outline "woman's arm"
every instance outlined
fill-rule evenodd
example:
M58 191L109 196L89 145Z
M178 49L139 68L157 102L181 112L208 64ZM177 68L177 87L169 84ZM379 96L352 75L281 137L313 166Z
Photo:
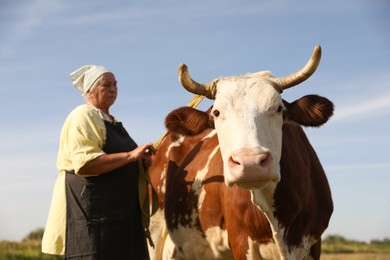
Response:
M148 143L139 146L135 149L129 152L125 152L109 154L104 154L90 161L83 166L76 174L83 175L98 175L106 173L114 170L123 166L127 164L138 160L143 159L149 167L151 164L151 155L145 151L151 148L153 144L152 143Z

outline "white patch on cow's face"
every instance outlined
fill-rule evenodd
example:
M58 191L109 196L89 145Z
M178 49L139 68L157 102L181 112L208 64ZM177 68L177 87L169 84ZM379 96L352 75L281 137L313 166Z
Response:
M282 131L283 120L281 112L284 108L281 96L268 80L259 78L243 77L232 77L220 79L217 83L217 93L212 112L214 119L224 165L225 185L230 186L237 184L241 187L250 189L259 188L271 181L277 183L280 179L279 162L281 157Z

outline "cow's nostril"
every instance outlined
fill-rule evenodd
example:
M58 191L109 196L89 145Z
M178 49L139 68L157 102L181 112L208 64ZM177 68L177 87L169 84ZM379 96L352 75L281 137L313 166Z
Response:
M236 167L241 166L241 164L238 157L238 159L233 158L235 157L234 156L230 156L229 159L228 164L230 168L232 168Z
M272 156L270 153L266 152L265 153L255 154L237 154L230 156L228 161L228 165L231 170L238 171L248 171L249 169L253 170L257 169L258 170L262 169L263 170L268 170L271 166L272 168Z
M272 157L269 153L265 153L265 155L264 153L260 159L260 167L266 168L270 166L272 163Z

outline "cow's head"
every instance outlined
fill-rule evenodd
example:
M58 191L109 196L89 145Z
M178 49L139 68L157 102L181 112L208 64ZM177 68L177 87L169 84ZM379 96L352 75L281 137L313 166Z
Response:
M230 186L236 184L244 188L253 189L260 188L269 183L277 183L281 178L280 174L279 163L281 157L282 139L282 125L288 121L297 123L307 126L318 126L326 122L333 112L333 104L325 98L314 95L309 95L291 103L284 101L281 96L283 90L299 84L311 76L319 65L321 54L321 46L316 46L310 59L303 69L286 77L280 78L275 78L267 71L238 76L224 77L216 79L207 84L201 84L195 81L190 77L186 65L181 64L179 68L179 80L185 89L193 93L205 96L210 99L216 99L210 112L218 136L224 167L225 185Z

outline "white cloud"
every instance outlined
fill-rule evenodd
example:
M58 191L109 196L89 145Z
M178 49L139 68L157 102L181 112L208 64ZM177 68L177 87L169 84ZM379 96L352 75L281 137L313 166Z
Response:
M379 116L390 115L390 94L388 86L390 81L390 75L384 64L377 67L382 68L375 71L371 71L367 70L367 72L347 77L338 81L336 86L335 84L333 88L333 93L331 93L329 98L334 102L335 106L334 116L332 118L330 122L337 121L337 123L357 120L361 121L371 118L375 118ZM323 83L325 86L332 85L331 81ZM332 77L328 77L332 80Z
M354 104L348 106L342 107L338 107L332 120L353 120L357 119L361 120L363 118L370 116L376 116L390 113L390 95L384 95L386 96L381 96L371 100L358 102Z

